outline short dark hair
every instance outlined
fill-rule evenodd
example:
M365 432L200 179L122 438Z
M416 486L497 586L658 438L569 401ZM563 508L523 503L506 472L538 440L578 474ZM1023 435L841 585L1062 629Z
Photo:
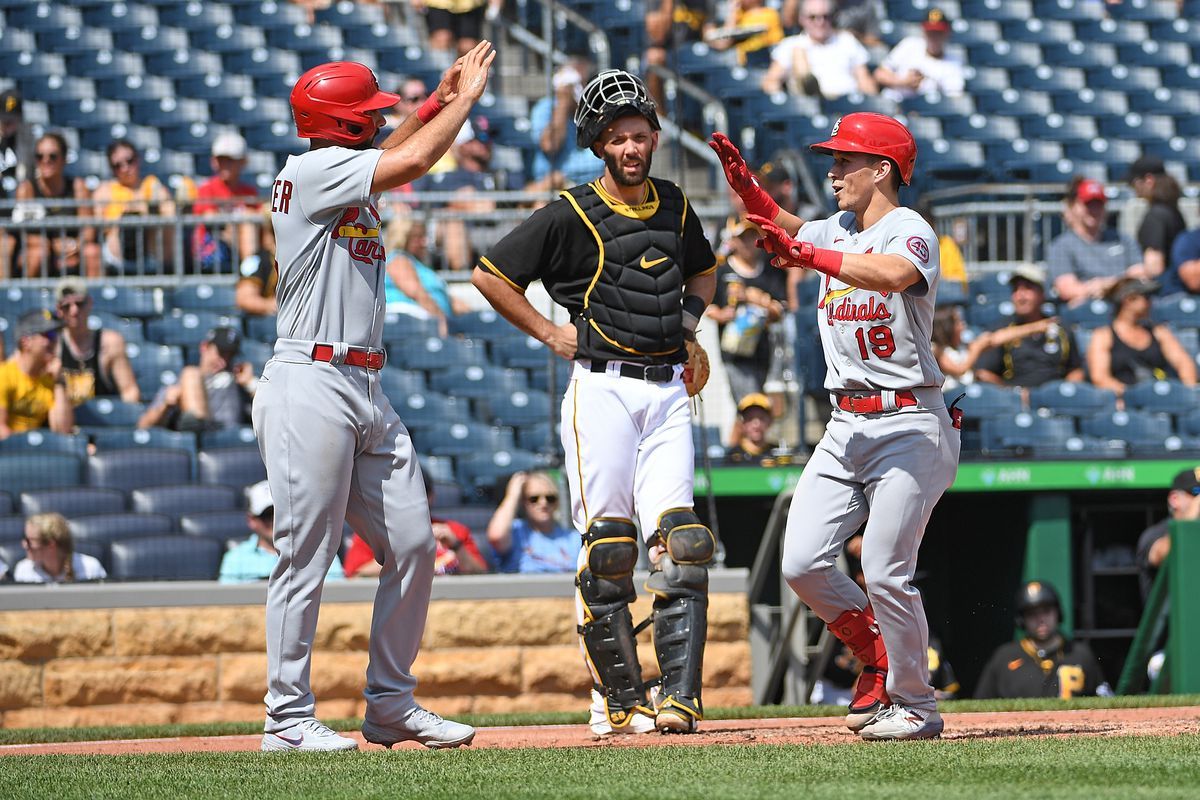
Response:
M49 140L55 142L64 158L67 154L69 147L66 139L63 134L57 131L48 131L38 138L38 142Z
M140 155L138 149L132 142L127 139L121 138L112 140L106 148L106 157L111 164L112 155L119 149L128 147L136 156Z

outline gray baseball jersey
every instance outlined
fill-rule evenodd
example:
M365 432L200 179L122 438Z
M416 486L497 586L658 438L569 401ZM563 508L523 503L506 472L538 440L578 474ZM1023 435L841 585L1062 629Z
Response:
M279 338L347 343L353 346L381 348L384 311L385 252L380 237L380 220L370 190L376 165L384 151L376 149L362 151L339 147L325 147L289 157L274 183L271 204L279 273L277 330Z
M912 262L924 280L902 293L878 292L852 287L835 278L823 275L817 308L818 324L828 370L825 387L830 390L900 390L921 387L940 387L944 379L930 345L935 298L940 274L940 255L936 233L918 213L903 207L893 210L861 233L857 229L854 212L841 212L823 220L813 220L802 226L796 238L819 247L849 253L896 254Z

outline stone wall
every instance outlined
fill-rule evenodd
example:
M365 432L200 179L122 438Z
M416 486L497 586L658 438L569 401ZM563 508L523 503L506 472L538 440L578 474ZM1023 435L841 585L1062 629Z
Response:
M264 620L261 606L209 607L0 612L0 728L255 720L262 719L265 684ZM582 660L574 630L574 605L570 599L434 600L414 671L419 680L418 699L442 714L586 709L590 678ZM323 607L315 647L312 678L320 715L329 719L361 716L371 608L368 603L336 603ZM712 597L705 671L705 702L709 707L750 704L750 663L745 595L723 594ZM648 630L639 637L639 652L648 677L658 673ZM642 597L633 608L635 621L649 614L650 600Z

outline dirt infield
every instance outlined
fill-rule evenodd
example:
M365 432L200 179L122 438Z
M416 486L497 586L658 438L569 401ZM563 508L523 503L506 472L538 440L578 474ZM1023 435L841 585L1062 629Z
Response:
M582 725L481 728L472 746L480 748L629 747L724 744L845 744L861 740L843 727L841 717L735 720L704 722L700 732L687 736L662 736L654 734L597 739ZM1200 706L1036 712L970 713L947 714L943 741L1022 736L1054 736L1171 735L1200 732ZM226 736L14 745L0 746L0 755L65 754L94 755L137 753L237 752L258 750L260 736ZM380 750L384 748L364 743L359 734L355 734L364 750ZM396 746L418 748L414 742Z

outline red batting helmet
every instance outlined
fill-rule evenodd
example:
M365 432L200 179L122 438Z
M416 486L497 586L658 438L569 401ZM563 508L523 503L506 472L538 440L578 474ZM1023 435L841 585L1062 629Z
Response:
M367 66L353 62L330 62L310 69L297 80L290 97L298 136L302 138L327 140L341 144L354 145L364 142L376 132L375 124L367 112L392 107L402 98L397 95L380 91L376 76Z
M899 169L902 183L906 185L910 183L917 155L917 146L912 134L903 124L889 116L871 112L856 112L844 116L836 122L828 140L811 145L810 149L816 152L830 154L838 152L856 152L880 156L892 160Z

